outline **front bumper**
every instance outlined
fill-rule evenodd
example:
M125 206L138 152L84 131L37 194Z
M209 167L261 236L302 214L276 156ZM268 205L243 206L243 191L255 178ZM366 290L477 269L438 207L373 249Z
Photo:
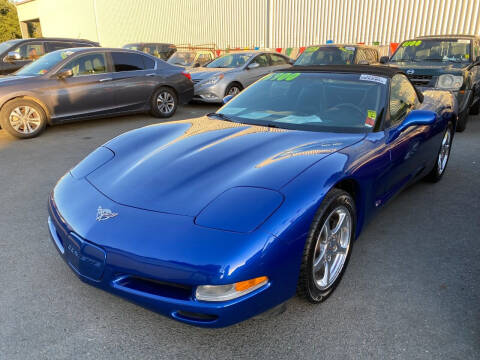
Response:
M206 85L201 83L201 82L194 85L194 95L193 100L200 101L208 103L222 103L225 95L226 85L222 79L217 84L211 85Z
M250 238L251 247L239 246L247 241L245 234L234 234L198 227L188 217L158 213L121 206L97 193L93 201L114 209L119 214L117 218L96 223L104 230L85 229L86 217L81 205L65 192L81 190L82 197L88 197L94 189L84 180L76 180L67 174L56 189L60 194L56 197L51 196L48 207L49 213L48 223L51 237L62 258L81 280L96 287L115 294L168 317L188 324L205 327L223 327L239 322L263 312L285 301L295 294L297 273L293 273L291 279L286 279L277 269L282 260L274 253L270 254L264 249L265 243L271 243L275 238L258 233L261 243ZM194 295L197 284L227 284L255 277L260 275L269 276L269 283L250 293L233 300L222 302L205 302L196 300ZM172 239L179 247L171 248L167 241L156 244L148 239L152 232L148 219L139 219L137 229L131 229L134 225L125 218L135 212L145 217L153 216L164 237L177 233L178 238ZM183 229L189 226L192 239L205 244L210 240L218 248L217 263L207 255L215 252L197 244L184 245ZM122 216L125 222L124 226L114 225ZM100 235L105 240L103 244L89 239L98 239ZM138 230L146 225L148 232L143 234ZM78 219L72 216L72 207L78 215ZM67 203L74 204L62 211ZM141 247L133 243L144 241ZM202 250L206 257L198 256ZM177 228L170 232L168 226Z

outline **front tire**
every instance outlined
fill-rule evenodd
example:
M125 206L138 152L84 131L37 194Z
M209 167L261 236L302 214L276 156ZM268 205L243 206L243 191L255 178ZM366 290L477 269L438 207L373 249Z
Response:
M178 97L174 90L168 87L161 87L154 92L151 101L151 115L158 118L168 118L174 115L177 109L178 105Z
M243 88L242 87L239 83L233 82L227 86L225 93L225 97L226 96L230 95L235 96L241 92Z
M466 128L468 117L469 110L468 109L463 112L465 113L460 114L458 120L456 128L457 133L458 132L463 132Z
M453 138L453 126L451 122L449 122L445 131L435 164L435 165L431 172L426 176L426 180L434 183L440 181L444 174L450 155Z
M333 291L339 283L348 264L355 234L356 212L353 198L345 191L333 188L325 197L313 220L310 232L305 245L297 288L297 294L313 303L323 302Z
M5 104L0 113L0 126L13 136L21 139L34 138L44 131L47 124L47 117L42 107L32 100L20 99L13 100Z

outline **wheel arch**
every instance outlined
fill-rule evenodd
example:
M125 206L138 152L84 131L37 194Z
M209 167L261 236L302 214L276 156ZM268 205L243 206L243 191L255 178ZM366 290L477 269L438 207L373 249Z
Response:
M0 110L1 111L9 102L20 99L23 99L35 102L37 104L42 108L47 118L47 123L51 124L51 112L45 103L38 99L38 98L28 95L18 95L20 96L15 96L7 100L1 105Z
M336 188L345 191L353 198L355 206L356 212L356 224L355 228L356 236L357 238L360 233L362 228L365 220L364 217L365 210L364 207L364 201L361 190L360 185L355 179L351 178L343 178L335 183L335 185L331 188Z

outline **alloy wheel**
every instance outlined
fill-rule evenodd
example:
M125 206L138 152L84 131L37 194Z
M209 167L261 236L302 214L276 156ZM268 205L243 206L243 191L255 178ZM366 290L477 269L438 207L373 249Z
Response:
M440 150L437 161L437 166L439 175L441 175L444 171L446 167L448 160L450 152L452 136L451 132L452 132L450 128L447 128L447 130L442 140L442 142Z
M237 95L240 91L240 89L236 86L234 86L230 88L227 94L228 95L233 95L233 96Z
M345 206L339 206L332 211L327 218L321 230L318 235L314 253L313 266L313 277L316 287L321 290L326 290L334 283L340 274L345 264L349 250L352 228L352 218L350 213Z
M41 124L41 116L35 108L28 106L18 106L12 110L9 116L9 122L12 128L19 133L24 134L31 134L35 132L39 128Z
M157 106L160 112L164 114L168 114L172 112L174 110L175 106L175 102L174 98L172 94L166 91L164 91L159 94L157 98Z

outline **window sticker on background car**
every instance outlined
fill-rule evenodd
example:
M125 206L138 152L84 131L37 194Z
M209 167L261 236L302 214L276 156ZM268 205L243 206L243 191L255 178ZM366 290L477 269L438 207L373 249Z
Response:
M293 115L289 115L289 116L275 120L278 122L286 122L292 124L317 123L322 122L322 121L319 117L315 115L303 116Z
M365 126L369 127L373 127L375 125L376 117L376 111L374 110L367 110L367 117L365 122Z
M387 80L387 78L383 77L366 74L361 74L359 80L367 81L378 82L376 83L386 84Z
M418 46L421 45L422 41L420 40L416 40L418 41L407 41L402 44L402 47L414 46Z
M287 73L273 73L265 77L264 80L279 81L290 81L296 78L301 74L299 73L291 73L285 72Z
M354 50L354 48L348 47L339 47L340 50L347 53L352 54L353 54Z
M464 55L465 59L469 59L469 54L466 54Z
M242 118L251 119L253 120L260 119L270 116L272 114L265 112L250 112L252 113L242 114L241 116Z
M239 113L245 110L247 108L233 107L226 107L226 108L222 110L222 114L229 115L234 115Z
M461 43L468 44L470 43L470 40L466 39L459 39L458 38L457 43Z

